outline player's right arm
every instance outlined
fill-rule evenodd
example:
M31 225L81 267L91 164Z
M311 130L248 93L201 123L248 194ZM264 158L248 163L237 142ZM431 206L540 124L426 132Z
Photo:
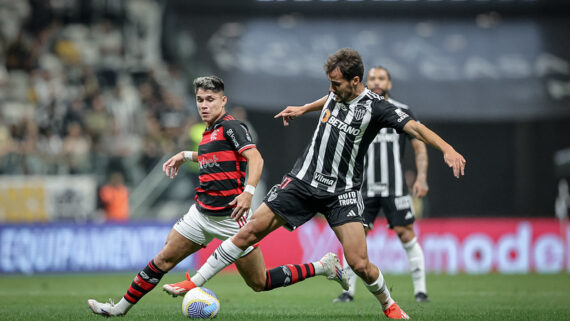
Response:
M466 162L465 158L460 154L454 150L454 148L434 132L422 124L413 120L408 120L403 129L403 131L420 140L442 151L445 163L452 169L455 177L458 178L462 175L464 175L464 171Z
M181 151L170 158L163 164L162 168L166 175L172 179L177 175L179 167L186 161L191 160L197 162L198 160L198 153L191 151Z
M317 100L302 106L288 106L281 112L273 117L276 118L283 117L283 126L288 126L290 121L297 117L309 112L320 110L324 107L328 97L328 95Z

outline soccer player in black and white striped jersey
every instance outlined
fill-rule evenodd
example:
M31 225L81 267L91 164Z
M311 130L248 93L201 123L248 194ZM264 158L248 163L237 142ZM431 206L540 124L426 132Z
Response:
M406 142L409 139L414 150L417 172L416 180L413 185L413 196L421 198L428 193L427 176L428 159L425 143L405 133L400 134L391 128L382 128L368 149L363 185L361 190L365 207L363 215L363 222L366 233L373 228L373 223L382 208L390 227L395 231L402 243L407 255L409 269L412 276L415 297L417 302L429 302L426 288L424 254L417 240L413 227L415 219L414 211L404 178L401 162ZM367 75L366 85L371 90L407 113L413 115L408 106L389 97L392 86L390 74L386 68L379 66L370 69ZM350 288L332 302L349 302L353 300L356 281L356 277L344 259L344 264L349 280Z
M417 240L413 227L415 216L410 196L405 183L401 162L404 152L406 141L410 140L414 150L417 172L416 180L413 185L413 195L420 198L425 196L429 189L427 182L428 159L425 143L405 133L399 134L394 128L382 128L369 146L366 158L363 184L361 189L364 205L363 222L366 235L373 227L374 221L382 208L390 227L396 232L402 243L407 255L409 269L412 275L415 299L419 302L430 302L427 294L425 276L425 265L423 251ZM408 106L389 97L389 93L392 87L390 74L386 68L379 66L370 69L367 75L366 84L367 88L377 94L384 97L388 102L401 109L413 117L412 113ZM344 265L350 287L332 302L349 302L353 301L356 285L356 276L344 258ZM327 96L309 104L314 108L323 108L326 102Z
M248 247L258 242L281 225L293 230L308 221L318 212L322 212L342 245L348 263L354 272L364 281L367 288L378 300L385 315L393 319L409 319L408 315L396 304L380 271L368 258L365 235L361 217L363 209L362 199L360 195L364 168L364 161L368 147L381 128L390 127L409 134L443 151L444 160L458 179L463 174L466 162L462 155L435 133L413 119L404 111L389 103L382 97L365 88L362 82L364 71L362 60L358 52L349 48L344 48L329 56L324 67L330 83L329 93L324 107L305 106L296 108L288 107L275 117L283 117L284 122L310 111L322 109L316 129L306 150L280 184L274 186L267 195L262 205L257 209L248 222L237 234L223 242L219 246L194 276L196 286L200 286L228 265L239 258ZM224 259L219 258L223 252Z

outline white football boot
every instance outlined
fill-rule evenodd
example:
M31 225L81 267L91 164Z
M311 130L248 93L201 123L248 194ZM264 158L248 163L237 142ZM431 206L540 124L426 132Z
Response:
M126 313L124 312L119 310L119 308L115 305L113 300L109 298L109 302L102 303L92 299L89 299L88 302L89 307L93 313L104 316L108 317L115 316L122 316Z
M344 290L348 290L349 286L347 278L344 270L343 270L339 260L336 254L329 252L319 260L323 267L328 280L334 280L338 282Z

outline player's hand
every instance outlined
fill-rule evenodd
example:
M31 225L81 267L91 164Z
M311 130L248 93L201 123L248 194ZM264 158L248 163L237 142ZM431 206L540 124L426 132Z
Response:
M298 117L304 114L304 111L302 106L288 106L282 111L273 117L276 118L282 117L283 119L283 124L284 126L288 126L290 121L297 117Z
M464 175L465 165L466 167L466 161L464 157L453 149L450 150L445 152L444 153L444 160L447 165L451 168L452 168L454 176L457 178Z
M231 214L231 218L232 218L237 221L245 214L250 210L252 198L254 196L248 192L243 192L228 204L232 206L236 205L232 213Z
M162 168L166 175L172 179L178 174L178 170L179 168L185 161L183 152L181 152L176 154L169 159L163 164Z
M420 198L424 197L428 193L429 189L429 187L425 179L416 179L415 183L414 183L412 188L414 196Z

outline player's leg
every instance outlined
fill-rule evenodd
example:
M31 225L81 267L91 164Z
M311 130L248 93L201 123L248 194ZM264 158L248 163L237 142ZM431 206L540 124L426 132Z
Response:
M94 313L106 316L112 316L123 315L147 293L153 289L159 282L163 275L169 271L181 261L189 255L197 251L208 242L201 228L202 222L198 221L197 210L193 205L189 210L173 227L168 236L164 246L161 250L149 263L144 269L137 274L125 294L117 304L112 303L101 303L94 300L88 300L89 306Z
M159 282L163 275L173 268L177 264L189 255L200 249L200 245L191 241L179 233L173 228L169 234L165 245L159 253L150 261L146 267L137 274L125 294L116 305L111 299L109 303L101 303L93 299L88 300L88 304L93 313L105 316L116 316L125 315L130 309L135 304L147 293L151 291Z
M410 195L400 197L390 197L382 198L383 207L390 226L397 234L405 250L407 256L409 269L412 277L415 299L419 302L429 302L429 298L427 295L426 282L424 254L415 234L413 227L415 219L414 211Z
M373 223L376 217L380 210L381 205L379 197L364 197L363 200L364 208L362 216L362 219L365 230L365 236L368 232L373 227ZM338 297L332 301L336 303L341 302L352 302L354 298L356 287L357 276L352 270L348 264L344 255L343 256L343 268L346 275L347 280L349 284L349 289L341 293Z
M396 303L392 298L382 274L378 267L371 263L368 258L367 249L363 225L357 222L350 222L338 226L334 226L333 229L343 247L345 257L348 263L353 270L364 282L369 291L374 295L381 305L383 311L388 318L399 319L409 319L407 315Z
M343 286L347 286L342 281L342 268L338 259L334 253L328 253L319 261L301 264L290 264L284 265L268 270L266 269L263 255L260 249L256 248L250 253L238 259L235 263L238 270L248 286L257 292L262 291L268 291L277 288L291 285L312 277L319 275L323 275L332 280L339 282Z
M275 214L263 203L252 216L249 222L243 227L234 236L223 241L207 260L205 264L192 276L191 281L197 286L201 286L207 281L224 268L233 263L242 256L249 247L257 243L272 231L285 224L285 221Z

